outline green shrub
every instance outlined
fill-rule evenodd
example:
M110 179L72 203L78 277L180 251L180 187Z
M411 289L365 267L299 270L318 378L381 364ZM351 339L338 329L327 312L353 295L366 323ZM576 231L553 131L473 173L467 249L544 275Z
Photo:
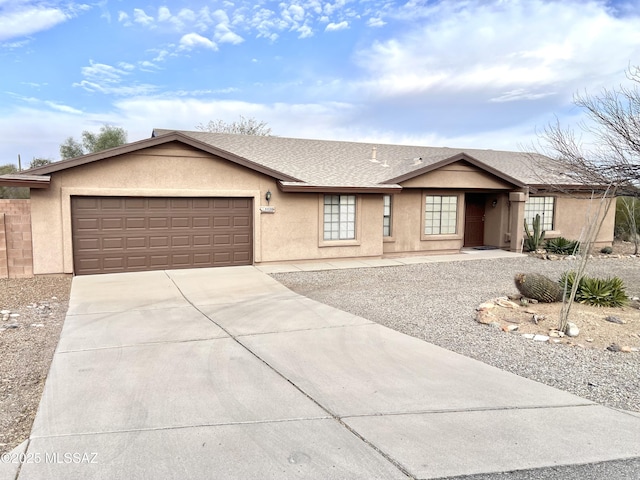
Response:
M563 237L559 237L547 240L545 247L548 252L557 254L566 255L576 254L580 246L578 241L569 240Z
M612 254L613 252L613 251L612 247L608 246L604 247L600 250L600 253L607 254Z
M591 277L585 275L581 279L577 290L575 299L580 303L594 306L605 307L622 307L628 303L628 298L625 291L624 282L618 277L606 278L606 279ZM568 295L575 281L575 272L571 271L563 274L560 279L560 284L563 289L567 283L567 293Z

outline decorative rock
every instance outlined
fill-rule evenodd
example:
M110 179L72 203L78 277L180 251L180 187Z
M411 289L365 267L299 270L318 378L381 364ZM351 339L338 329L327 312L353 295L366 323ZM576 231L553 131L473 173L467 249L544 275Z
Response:
M550 336L537 334L533 337L534 342L535 341L545 342L549 341Z
M492 322L488 324L488 325L493 328L501 329L501 324L498 322Z
M502 330L508 333L510 333L518 330L520 326L516 325L506 325L502 327Z
M519 305L511 301L504 299L498 299L496 303L500 306L506 308L514 309L518 309Z
M16 313L12 313L8 316L11 318L15 318L20 316L20 314Z
M35 327L44 327L44 324L38 323L33 323L35 324L31 324L30 326Z
M484 310L482 310L476 313L476 321L479 323L487 325L495 321L496 317L492 314Z
M10 323L12 324L7 324L3 326L7 329L16 329L20 327L20 324L16 323Z
M523 334L522 337L526 339L530 339L530 340L534 339L535 335L533 334Z
M566 335L562 332L554 329L551 329L549 332L549 336L551 337L560 338L565 336Z
M497 306L492 302L485 302L481 304L480 304L477 309L478 311L489 310L494 308Z
M550 254L548 254L547 257L548 260L555 261L562 259L562 257L558 255Z
M617 344L614 343L612 344L606 348L609 351L615 352L619 352L621 349L621 347Z
M606 321L617 324L625 324L626 322L616 316L609 316L605 317L605 319Z
M577 337L579 334L579 328L574 323L570 322L568 322L565 331L566 335L570 337Z
M592 338L587 338L585 341L590 343L594 341L594 339Z
M631 347L627 346L624 346L620 348L620 351L626 353L631 353L632 351Z
M6 310L2 310L1 309L0 314L4 315L8 315L12 312L9 310L4 309Z

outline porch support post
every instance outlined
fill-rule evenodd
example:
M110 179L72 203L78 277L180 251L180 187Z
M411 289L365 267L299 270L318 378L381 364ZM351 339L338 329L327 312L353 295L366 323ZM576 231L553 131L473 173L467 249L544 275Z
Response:
M511 204L510 233L510 251L520 253L522 253L523 242L524 238L524 213L526 198L527 196L525 192L509 192L509 200Z

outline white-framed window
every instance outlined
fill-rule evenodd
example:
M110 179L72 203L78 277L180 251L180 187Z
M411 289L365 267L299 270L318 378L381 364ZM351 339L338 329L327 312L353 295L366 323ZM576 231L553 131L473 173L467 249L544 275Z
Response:
M533 197L531 195L525 204L525 210L524 214L527 225L531 228L533 221L538 213L541 219L541 228L544 230L553 230L554 218L554 210L555 198L550 196L542 197Z
M392 199L391 195L383 195L383 237L390 237L392 233L391 227L392 213Z
M324 240L351 240L355 239L356 223L355 224L356 208L356 199L355 195L324 195Z
M424 235L432 235L457 234L457 211L458 195L425 195L425 210Z

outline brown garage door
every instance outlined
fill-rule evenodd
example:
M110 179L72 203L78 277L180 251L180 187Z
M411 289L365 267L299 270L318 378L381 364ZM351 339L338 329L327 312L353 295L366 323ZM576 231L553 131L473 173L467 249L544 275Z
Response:
M78 197L71 197L74 267L76 275L167 269L244 265L252 264L252 198L153 198L131 197Z

